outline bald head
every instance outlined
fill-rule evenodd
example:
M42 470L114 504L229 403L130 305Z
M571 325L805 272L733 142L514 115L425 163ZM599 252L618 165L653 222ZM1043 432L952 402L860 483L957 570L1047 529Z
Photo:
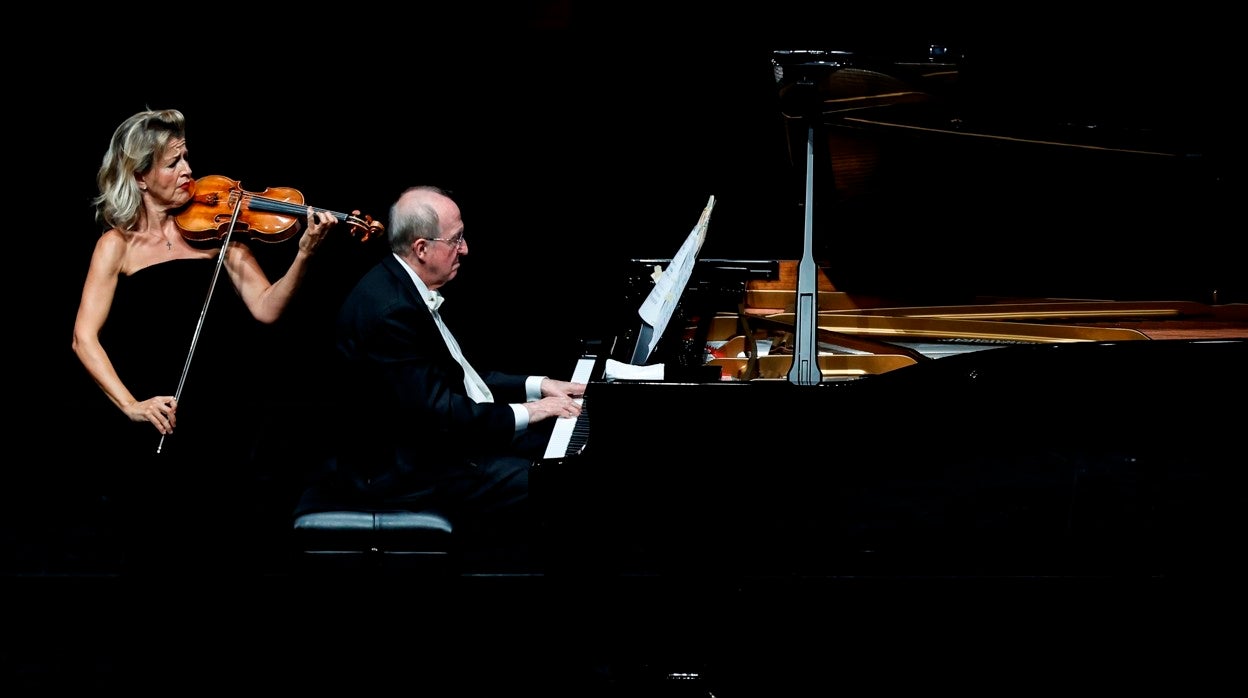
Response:
M442 189L432 186L417 186L406 189L391 207L389 236L392 252L406 258L414 241L419 238L433 239L443 237L443 229L449 223L457 227L461 225L458 207Z
M452 203L445 191L433 186L417 186L409 188L402 193L394 205L402 211L410 211L422 207L432 207L436 209Z
M463 238L464 226L458 205L441 189L429 185L408 188L391 207L390 216L391 227L389 233L392 252L405 260L428 288L436 289L452 279L457 273L460 257L467 254L467 244Z

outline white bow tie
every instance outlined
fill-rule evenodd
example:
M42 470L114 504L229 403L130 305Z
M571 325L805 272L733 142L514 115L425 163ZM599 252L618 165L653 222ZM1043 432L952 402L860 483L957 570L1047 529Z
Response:
M437 291L430 291L430 297L426 299L426 303L431 311L437 311L444 301L444 297Z

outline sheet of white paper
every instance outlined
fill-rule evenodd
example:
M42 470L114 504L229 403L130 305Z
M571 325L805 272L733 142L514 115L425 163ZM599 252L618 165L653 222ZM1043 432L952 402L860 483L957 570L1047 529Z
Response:
M715 202L715 198L712 194L697 223L672 260L668 268L657 277L655 287L644 301L639 311L641 318L655 328L648 349L652 352L664 332L677 305L681 294L688 283L700 248L704 242L709 221Z
M605 364L603 378L608 381L617 379L638 380L662 380L664 376L664 364L659 364L640 366L625 363L608 358Z

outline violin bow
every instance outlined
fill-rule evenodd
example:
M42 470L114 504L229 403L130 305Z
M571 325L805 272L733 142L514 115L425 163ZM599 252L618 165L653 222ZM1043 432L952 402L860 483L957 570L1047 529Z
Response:
M240 196L236 202L229 226L223 240L210 284L191 342L175 394L175 404L180 401L183 390L196 347L202 330L211 299L221 271L226 253L240 213L244 197ZM156 449L157 454L161 453L166 434L162 434Z

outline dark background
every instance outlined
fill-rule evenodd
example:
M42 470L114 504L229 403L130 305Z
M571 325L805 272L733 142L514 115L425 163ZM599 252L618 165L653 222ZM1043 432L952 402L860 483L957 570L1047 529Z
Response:
M842 49L890 59L925 57L929 45L947 45L963 57L959 87L936 113L972 128L1146 146L1170 154L1158 159L1002 143L965 147L958 141L890 141L872 186L854 196L821 190L815 248L840 289L941 300L1000 294L1243 301L1239 90L1243 65L1230 17L1196 4L1115 12L1037 2L971 13L937 4L766 3L728 11L723 6L541 0L494 6L337 7L322 14L303 7L203 5L67 11L40 7L10 28L24 40L7 44L11 234L17 238L10 281L10 366L20 399L10 406L11 459L5 493L6 571L29 582L6 598L77 630L76 641L46 621L24 657L35 676L71 665L88 677L109 673L120 651L108 649L131 615L100 587L62 584L113 569L99 528L113 466L94 445L116 415L69 351L74 312L98 228L90 204L96 170L115 125L141 108L179 108L188 117L190 160L196 175L223 174L250 191L293 186L317 207L386 219L389 204L408 185L433 182L453 190L463 209L471 253L447 294L446 314L476 360L506 369L560 374L572 368L581 340L617 334L618 266L629 259L673 255L712 194L718 200L702 257L794 258L801 254L801 182L788 151L769 59L776 48ZM1022 669L1026 679L1105 664L1101 630L1114 623L1113 641L1159 633L1157 622L1186 616L1184 600L1151 614L1147 590L1124 599L1118 585L1085 585L1060 596L1001 594L979 603L980 587L925 585L921 593L904 584L868 598L845 627L845 604L819 590L688 595L720 623L754 612L761 643L790 647L812 630L837 637L834 651L808 646L810 664L851 658L940 657L942 679L960 684L992 662ZM317 406L333 316L350 285L386 250L380 240L361 244L340 228L317 256L298 299L280 323L257 333L232 356L196 356L254 367L271 408L255 426L266 439L255 477L261 518L280 536L318 427L308 413ZM636 607L657 627L682 613L630 591L577 609L615 608L620 621ZM297 245L293 241L255 248L273 279L283 272ZM223 614L248 626L272 619L267 596ZM1107 665L1149 680L1131 658L1159 656L1141 640L1128 659ZM934 652L957 629L983 633L964 656L960 645ZM292 639L276 633L250 639L262 664L273 648ZM685 637L645 629L636 636L680 646ZM410 629L422 624L419 602L399 619ZM966 606L997 620L966 627ZM1013 653L1016 644L1045 659L1036 664ZM725 655L747 660L755 642ZM1181 622L1180 638L1206 631ZM215 640L202 642L206 658L221 649Z
M937 95L924 117L974 131L1118 145L1165 156L941 138L880 141L874 179L852 190L837 181L816 180L815 252L838 289L940 302L995 295L1244 301L1241 234L1235 210L1242 181L1235 88L1242 68L1225 17L1193 6L1181 14L1090 14L1086 8L1024 6L989 16L965 16L935 7L912 11L831 3L797 3L742 10L546 1L513 4L504 9L414 7L412 18L363 7L325 15L192 9L135 18L97 12L78 17L96 30L84 43L49 33L50 17L28 25L45 40L13 55L14 139L11 160L27 198L10 224L18 239L13 343L31 399L20 413L24 433L88 461L95 433L116 416L68 348L82 281L98 231L91 205L99 161L115 125L141 108L179 108L187 116L190 160L196 175L222 174L249 191L295 187L311 205L341 212L357 210L384 222L391 203L407 185L430 182L452 189L462 206L471 251L447 293L446 313L476 363L510 370L562 375L571 369L584 341L620 333L620 265L633 258L671 257L713 194L717 201L702 257L797 259L802 249L803 162L793 163L770 60L775 49L842 49L882 64L926 60L930 46L945 46L960 64L956 88ZM381 238L362 244L343 227L319 251L297 300L282 320L242 342L232 356L196 356L193 361L229 361L259 369L257 389L273 396L269 422L281 443L315 437L300 411L318 400L335 312L354 281L387 250ZM294 241L252 244L273 279L283 273L297 247ZM182 398L195 399L194 362Z
M453 190L463 209L471 251L448 293L447 316L477 362L495 367L560 375L570 370L583 341L619 333L620 265L632 258L671 257L712 195L718 199L702 257L795 259L801 254L802 165L791 160L770 59L775 49L840 49L883 62L925 60L932 45L945 46L961 63L958 86L933 103L932 117L977 131L1116 144L1165 156L944 139L882 142L875 180L853 191L819 180L815 251L839 289L943 301L998 295L1244 301L1241 235L1235 210L1242 180L1235 92L1242 66L1225 16L1192 5L1179 14L1113 13L1044 5L972 17L933 7L913 11L832 3L797 3L741 10L548 1L511 4L507 9L417 7L412 18L363 7L325 15L192 9L134 18L95 11L77 17L95 29L88 41L69 41L48 16L24 27L45 40L13 54L12 160L23 196L10 226L19 239L13 331L29 408L20 410L24 434L89 457L94 433L115 416L68 348L78 297L98 228L92 217L96 170L114 126L139 109L177 107L187 115L190 159L196 175L223 174L250 191L294 187L314 206L386 219L390 203L408 185L433 182ZM360 243L341 227L317 255L300 295L285 317L229 356L196 356L195 361L236 361L260 369L277 433L300 429L300 407L321 396L319 378L338 305L357 278L386 251L383 240ZM253 245L273 279L283 273L297 246L294 241ZM183 399L195 399L194 364Z
M816 252L841 290L940 297L1000 294L1202 300L1243 298L1243 281L1233 254L1240 244L1231 206L1240 177L1231 149L1233 79L1240 69L1216 14L1094 16L1085 9L1025 7L989 17L964 17L934 8L912 12L830 3L801 3L735 12L686 6L680 17L663 6L544 2L517 3L504 10L420 8L418 20L362 9L324 18L254 15L208 23L195 16L130 25L79 48L83 59L44 64L26 99L42 108L31 127L53 129L26 159L38 169L50 167L33 190L56 201L32 228L56 230L54 305L38 304L37 315L71 375L77 364L66 350L81 281L97 231L90 206L97 164L115 124L142 107L177 107L188 116L190 159L196 175L223 174L250 191L293 186L314 206L345 212L357 209L384 222L391 202L408 184L435 183L453 189L463 208L471 248L446 308L475 318L458 324L470 348L490 347L506 368L558 372L570 369L580 339L616 333L617 264L634 257L671 257L712 194L718 201L702 257L795 258L801 255L801 169L790 161L769 60L776 48L832 48L893 60L922 60L930 45L948 46L962 61L959 85L932 109L972 130L1118 143L1175 156L1141 157L1010 144L988 145L942 140L886 143L871 187L851 194L820 181ZM345 291L385 249L380 239L361 246L341 228L318 258L280 336L289 345L237 357L298 368L324 348L319 340ZM294 240L258 250L275 278L295 251Z

